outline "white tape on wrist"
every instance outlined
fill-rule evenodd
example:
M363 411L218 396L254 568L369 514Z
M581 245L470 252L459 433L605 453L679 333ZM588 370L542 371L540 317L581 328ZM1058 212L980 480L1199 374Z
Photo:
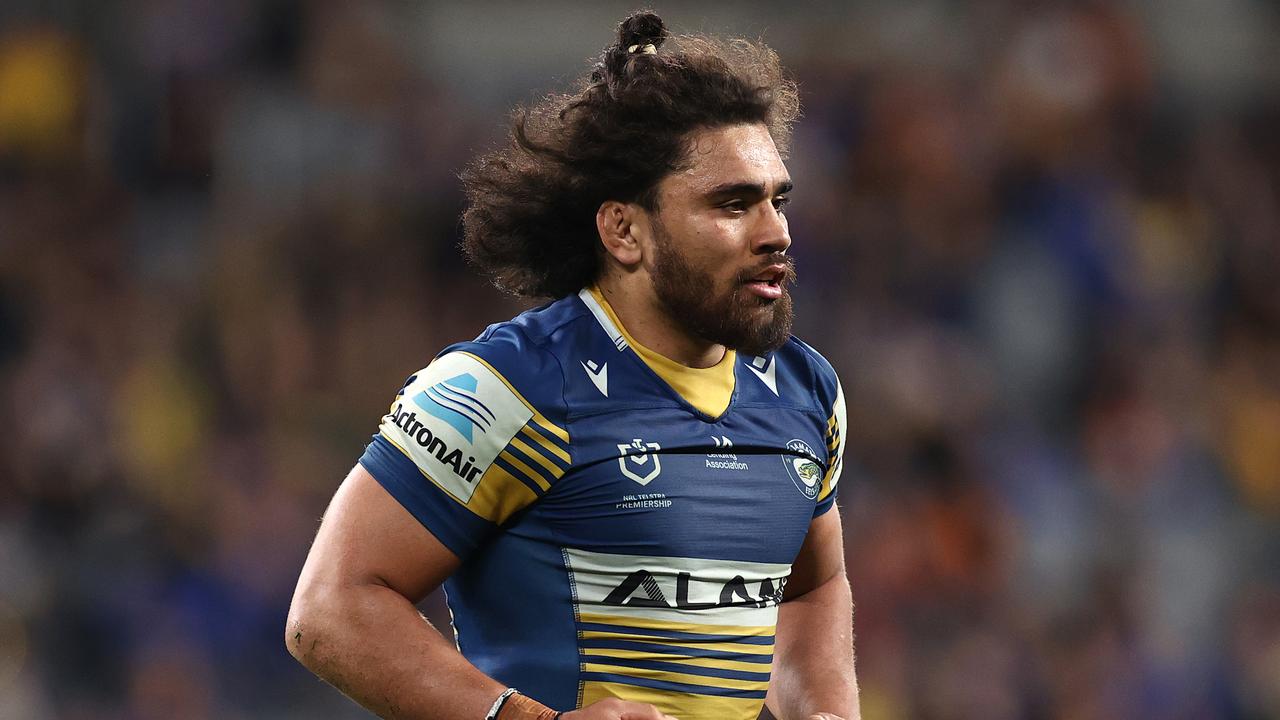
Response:
M484 720L496 720L503 706L511 696L517 692L516 688L509 687L496 699L486 715Z

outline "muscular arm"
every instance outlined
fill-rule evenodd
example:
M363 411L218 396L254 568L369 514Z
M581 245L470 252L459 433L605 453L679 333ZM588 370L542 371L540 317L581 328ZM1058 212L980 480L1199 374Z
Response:
M356 465L333 498L299 579L288 617L285 640L290 653L306 667L379 716L400 719L482 719L504 686L475 669L413 606L454 571L460 561L379 485L363 467Z
M458 566L460 560L393 499L362 466L356 465L335 494L299 578L286 625L285 642L291 654L307 668L379 716L396 720L480 720L506 687L474 667L416 609L414 605L443 582ZM563 720L674 720L646 704L607 699L582 709L563 713ZM500 717L541 718L552 712L525 697L511 702L523 708L510 713L505 706Z
M794 564L784 601L779 607L772 678L766 702L769 709L779 720L806 720L827 713L846 720L856 720L860 717L854 663L852 628L852 599L844 568L842 532L838 510L834 508L812 521L808 535Z

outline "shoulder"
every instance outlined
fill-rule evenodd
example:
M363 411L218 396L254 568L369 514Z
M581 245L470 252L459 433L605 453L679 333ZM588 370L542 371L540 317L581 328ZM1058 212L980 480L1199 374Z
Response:
M479 344L488 344L499 350L503 349L520 350L545 349L552 343L560 340L564 329L587 314L587 310L574 294L528 310L509 320L488 326L473 342Z
M424 372L438 375L462 372L464 381L469 382L468 377L475 377L478 384L490 384L496 389L501 386L521 397L526 403L550 413L563 406L564 375L559 358L558 346L566 341L566 330L587 311L571 296L527 311L510 320L490 325L475 340L454 344L444 349Z
M839 378L832 364L817 350L800 339L793 336L774 354L796 375L796 380L805 383L821 406L829 407L836 402L837 395L841 394Z

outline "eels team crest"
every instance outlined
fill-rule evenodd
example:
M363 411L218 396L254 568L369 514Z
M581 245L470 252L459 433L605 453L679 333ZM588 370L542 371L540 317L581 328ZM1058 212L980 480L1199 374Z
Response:
M786 448L797 455L784 456L783 461L789 475L795 485L806 498L816 499L821 487L823 474L822 467L813 459L817 456L807 443L799 439L792 439L786 443Z

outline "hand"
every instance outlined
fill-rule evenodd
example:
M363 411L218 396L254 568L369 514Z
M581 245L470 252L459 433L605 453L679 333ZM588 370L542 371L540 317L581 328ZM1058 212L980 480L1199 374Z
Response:
M609 698L597 702L575 711L566 712L561 715L561 720L677 720L672 717L661 713L655 707L647 704L623 701L615 698Z

